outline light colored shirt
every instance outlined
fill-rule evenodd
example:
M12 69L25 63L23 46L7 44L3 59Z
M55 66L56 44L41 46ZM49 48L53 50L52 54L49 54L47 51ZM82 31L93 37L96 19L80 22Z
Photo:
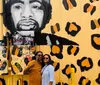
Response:
M42 72L42 85L49 85L50 80L52 83L53 81L53 85L57 85L55 84L54 75L54 67L51 65L46 66L48 65L44 66L41 72Z

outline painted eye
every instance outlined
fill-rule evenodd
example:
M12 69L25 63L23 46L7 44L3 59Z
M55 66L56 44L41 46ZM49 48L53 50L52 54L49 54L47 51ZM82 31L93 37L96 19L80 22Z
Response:
M17 3L13 5L13 9L17 10L22 9L23 5L19 3Z
M38 6L32 6L32 8L39 9L41 8Z
M14 6L15 9L21 9L23 7L19 6Z
M38 2L35 2L30 4L31 8L39 10L42 9L42 4Z

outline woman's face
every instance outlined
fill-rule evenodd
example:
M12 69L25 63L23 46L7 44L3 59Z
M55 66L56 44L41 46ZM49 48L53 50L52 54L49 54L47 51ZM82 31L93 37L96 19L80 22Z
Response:
M46 54L43 58L43 60L45 64L49 62L49 58Z

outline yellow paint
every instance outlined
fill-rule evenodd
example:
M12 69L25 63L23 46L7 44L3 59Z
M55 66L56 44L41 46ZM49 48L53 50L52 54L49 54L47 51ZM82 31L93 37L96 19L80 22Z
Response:
M75 69L73 68L71 68L71 85L75 85Z
M15 53L15 55L18 55L19 51L19 48L16 48Z
M8 84L6 85L10 85L10 82L8 77Z
M52 19L50 21L42 31L42 33L51 33L50 27L52 24L59 23L59 24L61 28L60 32L57 32L56 35L59 36L63 37L78 43L80 48L79 52L76 56L72 55L68 55L67 51L68 45L67 46L63 46L63 52L62 50L63 58L64 59L59 59L55 56L52 56L52 59L59 62L60 64L60 68L59 70L54 73L56 73L55 78L57 84L60 81L64 83L68 83L69 79L65 76L67 75L62 74L62 69L68 64L74 64L77 69L77 72L75 74L75 84L73 85L78 85L79 79L81 76L85 76L89 78L89 80L91 80L96 79L99 73L100 73L100 69L97 64L99 59L100 53L100 51L92 47L91 42L91 35L94 34L98 34L100 33L100 29L91 30L91 28L90 24L91 20L97 19L96 20L100 18L100 10L99 12L100 5L100 1L97 1L93 3L90 3L90 1L87 2L87 0L75 0L77 3L77 7L67 10L64 7L62 3L62 0L51 0L52 8ZM83 58L81 57L86 56L91 58L93 62L93 68L87 71L83 72L81 72L80 68L77 64L77 60ZM75 37L68 35L65 31L66 23L68 22L75 22L79 25L80 25L82 29L80 31ZM94 5L95 7L96 5L96 10L92 16L89 14L83 12L83 6L87 3L89 3ZM40 50L44 52L42 53L46 53L50 54L51 50L50 46L42 45L43 46L38 46L36 47L36 51ZM1 14L0 17L0 40L2 40L3 32L6 32L3 29L2 25L3 21ZM17 78L14 77L14 76L11 76L5 75L9 77L11 83L9 84L12 85L16 85L16 80L20 78L18 74ZM59 47L54 46L57 48L55 49L54 47L53 52L55 53L59 53L60 51ZM99 38L95 37L94 40L95 42L96 40L96 44L100 45ZM86 84L85 80L84 79L82 85L84 85ZM1 5L0 6L0 11L2 11L2 5ZM26 80L28 80L28 77L25 76ZM70 73L70 71L66 71L66 73ZM28 50L24 51L27 52L28 52ZM83 61L86 63L87 59L86 61ZM89 62L88 65L89 67ZM0 1L0 5L1 3ZM93 85L93 82L92 83Z
M7 31L7 29L3 24L3 35L6 35Z
M0 40L4 39L3 38L3 18L1 14L0 15ZM3 4L2 0L0 0L0 13L4 12L3 11L3 5L2 2Z
M99 28L100 26L97 20L95 19L94 18L94 22L96 26L96 28Z
M3 40L3 18L1 14L0 15L0 40Z
M21 85L21 79L18 80L18 85Z
M86 81L85 78L82 82L82 85L86 85Z
M95 80L92 80L92 85L96 85L95 82Z
M3 3L2 5L3 1L2 3L3 0L0 0L0 13L4 12L3 11Z

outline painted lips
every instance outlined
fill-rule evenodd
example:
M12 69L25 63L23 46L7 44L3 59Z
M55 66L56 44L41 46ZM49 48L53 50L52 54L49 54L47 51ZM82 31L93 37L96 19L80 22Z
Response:
M35 29L39 26L38 25L37 21L36 21L32 19L25 19L21 20L18 24L17 28L19 28L16 30L21 31L26 31L37 30Z

